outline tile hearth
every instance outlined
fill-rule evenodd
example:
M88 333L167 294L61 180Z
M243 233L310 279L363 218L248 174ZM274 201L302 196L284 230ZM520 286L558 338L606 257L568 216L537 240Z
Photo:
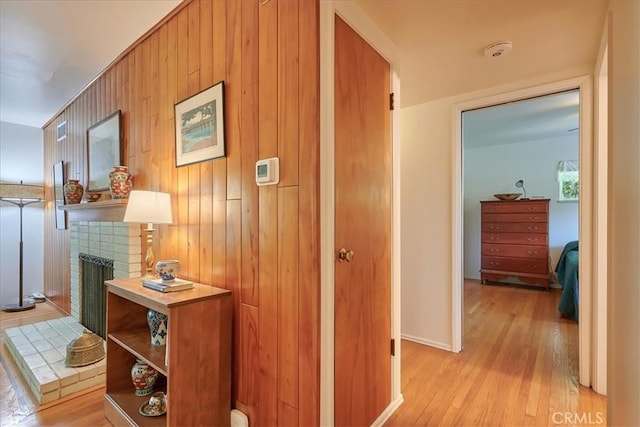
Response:
M105 382L105 359L93 365L77 368L69 368L65 367L66 345L83 332L84 326L78 322L82 315L80 254L113 260L114 278L140 276L142 255L140 232L140 225L124 223L120 221L85 221L71 220L69 227L70 256L69 260L71 301L70 312L71 316L5 330L5 344L38 403L42 405Z
M77 392L97 385L104 384L106 376L105 369L106 363L105 359L91 365L75 368L67 368L65 365L66 347L69 342L81 335L85 328L74 318L70 316L57 319L11 328L5 330L5 342L7 347L38 403L42 405Z

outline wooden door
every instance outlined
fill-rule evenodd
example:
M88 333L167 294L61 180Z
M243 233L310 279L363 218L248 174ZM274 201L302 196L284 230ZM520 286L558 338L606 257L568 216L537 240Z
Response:
M336 260L335 271L335 426L369 426L390 403L391 388L391 193L390 69L390 64L336 15L335 30L335 231L336 256L341 247L354 252L351 262Z

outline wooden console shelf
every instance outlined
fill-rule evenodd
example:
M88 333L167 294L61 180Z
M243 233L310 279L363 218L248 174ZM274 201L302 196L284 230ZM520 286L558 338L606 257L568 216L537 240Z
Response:
M105 414L112 424L119 425L164 427L184 425L195 426L218 425L229 425L231 405L230 399L231 363L231 314L232 306L231 291L196 283L193 289L178 292L162 293L143 287L139 278L106 280L107 292L107 372L105 402ZM146 417L139 414L139 408L150 398L135 396L130 372L136 358L143 359L160 373L155 390L166 392L168 404L166 416ZM149 308L168 315L167 345L160 347L152 346L146 318Z
M64 205L58 207L58 209L68 212L69 220L74 221L117 221L119 222L123 220L128 200L126 199L112 199L110 200Z

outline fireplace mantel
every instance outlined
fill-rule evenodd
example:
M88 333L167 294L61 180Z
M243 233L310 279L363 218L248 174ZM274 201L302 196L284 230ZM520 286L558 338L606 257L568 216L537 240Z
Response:
M127 204L127 199L112 199L110 200L64 205L57 208L68 212L70 221L103 221L122 222Z

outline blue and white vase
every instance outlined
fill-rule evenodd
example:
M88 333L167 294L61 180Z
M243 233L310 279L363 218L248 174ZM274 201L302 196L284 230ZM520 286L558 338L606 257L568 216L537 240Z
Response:
M164 314L150 309L147 314L147 321L149 326L151 338L151 344L155 346L162 346L166 345L166 339L168 330L167 325L168 317Z

